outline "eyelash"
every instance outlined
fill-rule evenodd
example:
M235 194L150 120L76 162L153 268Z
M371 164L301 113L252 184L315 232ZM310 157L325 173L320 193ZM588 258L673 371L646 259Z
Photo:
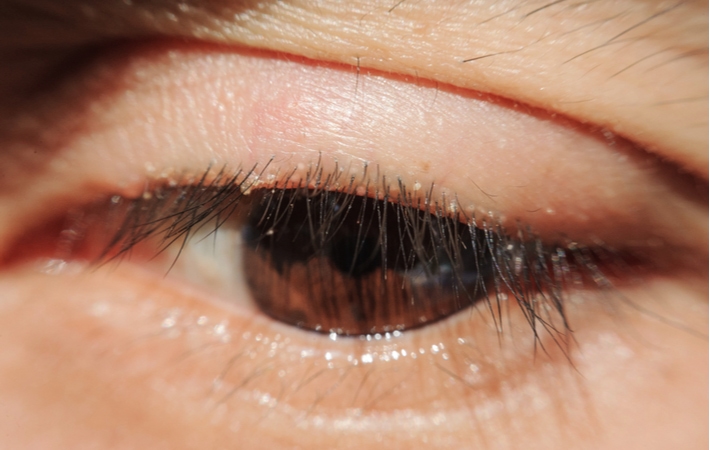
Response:
M283 177L264 182L267 165L258 172L256 166L249 170L228 171L226 167L215 174L210 166L200 178L151 182L145 189L143 195L133 198L115 195L96 210L95 217L99 222L85 216L71 224L60 247L75 249L97 223L104 223L106 235L112 236L95 259L99 265L128 256L140 244L157 238L157 255L176 245L180 245L170 267L171 270L191 237L209 224L213 227L207 235L215 234L238 215L238 207L251 201L250 193L265 192L267 198L283 197L288 189L305 196L334 195L346 203L358 198L369 197L372 204L382 205L386 202L405 214L421 211L428 212L427 231L432 232L435 222L444 221L450 225L463 224L469 231L473 246L484 244L481 252L489 255L492 268L491 293L485 283L477 283L484 295L476 297L478 302L483 301L498 333L503 333L507 299L513 298L524 315L534 336L535 346L545 350L542 340L545 335L550 336L555 344L565 352L570 342L572 328L567 319L566 304L571 289L582 289L590 285L599 289L612 289L612 285L602 268L619 262L620 256L610 249L602 247L588 247L569 242L563 245L547 245L527 227L519 225L513 236L492 216L481 221L460 211L455 196L453 202L443 196L439 202L432 198L433 187L422 196L415 197L400 180L395 196L385 177L378 177L383 184L379 188L361 180L368 180L366 165L360 180L352 177L343 184L340 179L343 172L336 169L326 174L318 162L300 182L291 181L292 172ZM461 234L448 233L443 244L460 245ZM460 267L455 266L454 279L461 279ZM380 243L386 250L387 242L380 238ZM422 246L421 242L414 240L415 245Z

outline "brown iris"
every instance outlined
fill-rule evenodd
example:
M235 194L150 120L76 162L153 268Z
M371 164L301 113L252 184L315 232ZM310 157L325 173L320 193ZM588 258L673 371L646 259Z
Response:
M492 271L484 236L457 220L423 211L406 202L381 200L340 192L299 189L257 189L251 193L251 209L243 230L245 274L255 302L268 315L283 322L306 329L342 335L360 335L408 329L436 321L467 307L485 295L485 283Z

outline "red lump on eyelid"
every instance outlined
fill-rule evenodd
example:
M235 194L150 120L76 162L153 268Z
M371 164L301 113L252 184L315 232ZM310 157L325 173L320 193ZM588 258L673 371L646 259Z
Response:
M562 233L582 237L594 234L610 241L635 238L657 220L661 230L667 217L678 216L673 209L674 191L656 183L661 166L621 139L609 138L563 119L502 100L428 82L318 63L289 56L202 45L156 43L118 51L102 59L65 89L66 103L54 114L47 133L61 129L71 112L82 121L77 132L55 147L41 149L50 160L49 171L29 171L35 182L23 194L43 198L85 191L87 186L99 186L109 195L142 186L147 178L202 173L208 167L263 167L271 160L263 180L273 174L276 180L292 173L296 181L319 163L326 176L338 166L345 181L351 176L374 187L384 183L396 190L399 179L412 191L426 192L434 184L434 199L456 197L460 207L479 216L494 215L510 225L525 223L541 233ZM27 183L16 175L9 182Z

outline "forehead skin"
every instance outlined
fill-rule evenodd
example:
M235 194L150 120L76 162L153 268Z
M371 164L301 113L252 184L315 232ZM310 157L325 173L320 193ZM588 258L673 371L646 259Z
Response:
M31 28L19 21L10 23L2 40L11 45L18 35L23 37L23 46L45 49L67 43L90 42L109 37L185 36L221 43L246 45L406 75L410 75L495 94L569 116L581 122L605 127L705 178L708 172L707 1L665 2L637 0L627 1L474 1L351 1L346 3L334 0L265 2L218 0L177 2L164 0L142 1L76 1L75 7L47 0L33 0L2 5L14 18L42 10L44 19Z

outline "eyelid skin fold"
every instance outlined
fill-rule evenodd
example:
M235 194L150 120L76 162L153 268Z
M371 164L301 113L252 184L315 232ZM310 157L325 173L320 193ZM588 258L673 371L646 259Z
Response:
M291 173L298 180L318 161L326 172L338 167L347 175L360 176L367 163L371 186L382 184L381 176L388 175L386 184L396 187L401 181L413 191L434 185L433 197L455 199L466 213L494 217L508 225L526 224L542 235L562 232L556 224L563 223L576 234L571 239L584 239L595 236L608 243L629 242L642 247L655 240L680 247L698 245L671 231L679 221L707 229L707 219L687 215L696 209L696 188L670 169L627 142L601 130L586 129L567 120L500 99L419 80L315 63L294 57L201 45L160 42L119 49L100 59L75 80L70 80L36 117L38 138L28 143L22 135L9 147L6 169L21 176L4 178L3 192L15 192L13 183L42 175L43 183L34 182L24 193L45 198L51 208L62 204L55 199L100 193L108 195L118 187L128 196L141 192L147 179L187 175L199 176L205 167L264 167L270 162L265 179ZM45 171L25 155L29 152L56 155ZM43 115L65 117L50 128L41 128ZM54 107L64 98L70 106ZM18 230L0 230L0 234L15 234Z

